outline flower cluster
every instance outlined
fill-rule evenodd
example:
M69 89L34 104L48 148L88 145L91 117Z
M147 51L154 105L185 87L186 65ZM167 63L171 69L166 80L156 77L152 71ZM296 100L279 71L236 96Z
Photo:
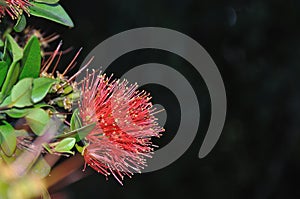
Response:
M86 137L87 146L83 152L85 161L88 165L97 171L107 176L111 174L122 184L122 180L125 175L131 177L135 171L139 173L146 165L146 161L145 157L150 157L153 150L153 146L151 141L151 137L159 137L160 133L165 130L159 126L153 113L155 111L150 100L149 94L144 91L137 91L138 84L129 85L127 81L113 80L109 77L102 75L96 76L95 72L88 75L82 83L82 99L79 108L80 115L85 126L90 123L96 123L95 127Z

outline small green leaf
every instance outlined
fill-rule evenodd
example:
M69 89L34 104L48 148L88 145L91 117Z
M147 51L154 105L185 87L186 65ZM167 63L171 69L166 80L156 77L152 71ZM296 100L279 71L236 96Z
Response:
M78 152L82 154L83 150L84 152L84 147L81 146L77 144L75 144L75 146Z
M44 133L44 129L50 120L49 116L46 111L45 111L42 109L32 109L25 117L27 123L31 129L36 135L40 136Z
M19 46L11 35L7 34L7 41L8 41L7 45L7 49L12 56L13 60L13 62L16 62L22 59L23 55L23 49L19 47Z
M42 100L47 94L51 88L54 83L58 81L57 80L49 78L41 77L43 78L40 78L34 79L33 84L33 86L31 98L34 103L36 103Z
M2 125L0 125L1 146L1 147L4 153L8 156L12 156L16 148L16 137L14 133L14 129L10 124L5 121L4 120Z
M7 72L6 78L1 89L0 96L0 103L2 102L9 93L11 90L11 89L16 82L18 78L20 70L20 64L15 62L13 62L9 68L8 73Z
M66 138L62 140L58 143L54 149L57 152L65 153L69 153L71 152L73 155L73 152L69 151L73 148L76 142L76 139L71 137L67 137L69 138Z
M27 115L32 109L24 109L24 108L22 109L13 108L9 109L2 112L5 113L10 117L13 118L21 118Z
M20 16L19 17L16 24L15 23L14 29L16 32L20 32L23 31L26 26L26 18L24 14L23 14Z
M26 106L30 106L32 105L31 96L32 87L33 79L31 78L26 78L21 80L12 88L11 99L14 106L17 107L21 108Z
M72 115L70 122L70 130L72 131L77 129L81 127L82 127L81 120L79 116L79 110L77 109L75 109Z
M41 178L47 177L49 175L51 168L44 158L41 155L33 166L30 171L31 175L32 174L38 175Z
M31 5L33 5L29 7L31 15L48 19L56 22L70 27L74 27L74 25L71 19L63 8L63 7L58 4L50 4L34 2L31 2Z
M0 89L6 77L8 70L8 64L4 61L0 61Z
M4 45L4 43L2 39L0 39L0 47L3 47Z
M34 0L35 2L44 3L51 4L55 4L59 2L59 0Z
M27 43L24 49L24 54L21 62L22 70L19 79L22 79L28 77L36 78L38 77L40 73L41 59L41 53L40 44L38 39L36 36L32 36L28 42Z

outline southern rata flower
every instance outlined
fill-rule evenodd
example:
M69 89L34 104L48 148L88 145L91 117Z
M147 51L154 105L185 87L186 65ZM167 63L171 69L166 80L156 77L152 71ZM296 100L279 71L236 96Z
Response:
M32 4L29 3L29 0L0 0L0 17L4 16L6 13L9 14L12 19L17 19L21 14L22 16L23 12L24 10L28 15L29 13L28 7Z
M154 147L151 141L151 137L159 137L161 132L165 131L157 123L154 114L155 110L152 105L149 94L144 91L137 91L138 84L130 84L125 80L112 80L104 75L96 76L94 72L86 77L81 86L82 95L82 99L79 106L79 112L84 124L96 123L95 128L86 136L87 146L83 153L86 164L98 172L107 176L111 174L122 184L122 180L125 175L131 177L135 171L139 173L146 165L146 157L151 157Z

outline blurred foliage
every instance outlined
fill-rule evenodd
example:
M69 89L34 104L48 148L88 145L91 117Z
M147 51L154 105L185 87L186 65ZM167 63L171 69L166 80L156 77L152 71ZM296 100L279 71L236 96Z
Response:
M1 168L0 177L0 198L7 199L27 199L36 198L41 196L45 199L46 199L50 198L48 193L45 187L43 182L39 177L32 174L30 175L21 176L17 176L14 170L8 166L4 165L5 164L0 163L0 170Z

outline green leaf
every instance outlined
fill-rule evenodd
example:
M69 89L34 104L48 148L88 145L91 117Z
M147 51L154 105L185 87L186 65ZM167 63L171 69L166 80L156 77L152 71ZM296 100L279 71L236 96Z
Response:
M20 70L20 64L15 62L13 62L9 68L8 73L7 72L6 78L1 89L0 96L0 104L7 95L11 90L11 89L16 82L18 78Z
M93 130L96 124L97 123L92 123L90 124L89 124L80 128L74 130L63 134L58 135L54 138L63 138L67 137L76 136L76 140L77 142L84 138L85 136Z
M34 2L31 2L31 5L33 5L29 7L30 11L30 14L34 16L40 17L51 20L56 22L70 27L74 27L74 25L71 19L63 8L63 7L58 4L50 4Z
M77 109L75 109L72 115L70 122L70 130L76 132L76 136L75 137L77 142L83 139L86 135L92 131L95 126L95 123L82 127L81 119L79 115L79 110Z
M78 152L82 154L83 150L84 152L84 147L81 146L77 144L75 144L75 146Z
M96 123L91 123L93 124L90 124L80 128L81 129L77 129L77 131L76 140L79 141L86 137L95 127L96 125Z
M4 45L4 43L2 39L0 39L0 47L3 47Z
M72 153L72 154L74 153L70 151L74 146L76 142L76 139L71 137L71 138L69 137L67 138L66 138L62 140L58 143L54 149L56 152L65 153Z
M26 18L24 14L20 15L22 16L19 16L18 20L14 27L14 30L17 32L19 32L23 31L26 26Z
M34 0L35 2L44 3L51 4L55 4L59 2L59 0Z
M50 120L49 116L46 111L45 111L42 109L32 109L25 117L27 123L31 129L36 135L40 136L44 133L44 129Z
M3 113L6 113L9 117L14 118L21 118L27 115L32 109L33 108L27 109L22 108L24 109L22 109L13 108L3 111Z
M16 137L14 133L14 129L10 124L5 121L3 121L3 123L0 127L1 145L0 145L4 153L8 156L12 156L16 148Z
M72 115L70 122L70 130L72 131L77 129L81 127L82 127L81 120L79 116L79 110L77 109L75 109Z
M34 79L33 83L33 87L32 91L31 100L35 103L36 103L42 100L47 94L51 88L54 83L58 81L57 80L49 78L41 77L43 78L40 78Z
M49 175L51 168L44 158L41 155L39 158L33 166L30 171L31 175L32 174L38 175L41 178L47 177Z
M12 88L11 99L14 106L17 107L21 108L26 106L30 106L32 105L31 96L32 87L33 79L31 78L26 78L21 80Z
M16 62L22 59L23 55L23 49L19 47L19 46L11 35L7 34L7 41L8 41L7 45L7 49L12 56L13 60L13 62Z
M36 36L32 36L25 46L24 51L23 57L21 62L22 70L19 79L22 79L28 77L36 78L38 77L40 73L41 59L41 50L39 41L37 37Z
M6 77L8 69L8 64L4 61L0 61L0 89Z
M34 104L34 108L47 108L53 110L51 111L55 111L55 108L52 106L44 102L40 102L42 103Z
M0 107L6 107L11 105L12 104L11 97L10 95L6 97L3 102L2 102Z
M13 155L12 156L8 156L2 151L4 150L0 150L0 155L2 159L2 161L3 159L5 163L9 164L13 163L16 159L22 152L22 151L17 148L15 149L17 150L15 150Z

